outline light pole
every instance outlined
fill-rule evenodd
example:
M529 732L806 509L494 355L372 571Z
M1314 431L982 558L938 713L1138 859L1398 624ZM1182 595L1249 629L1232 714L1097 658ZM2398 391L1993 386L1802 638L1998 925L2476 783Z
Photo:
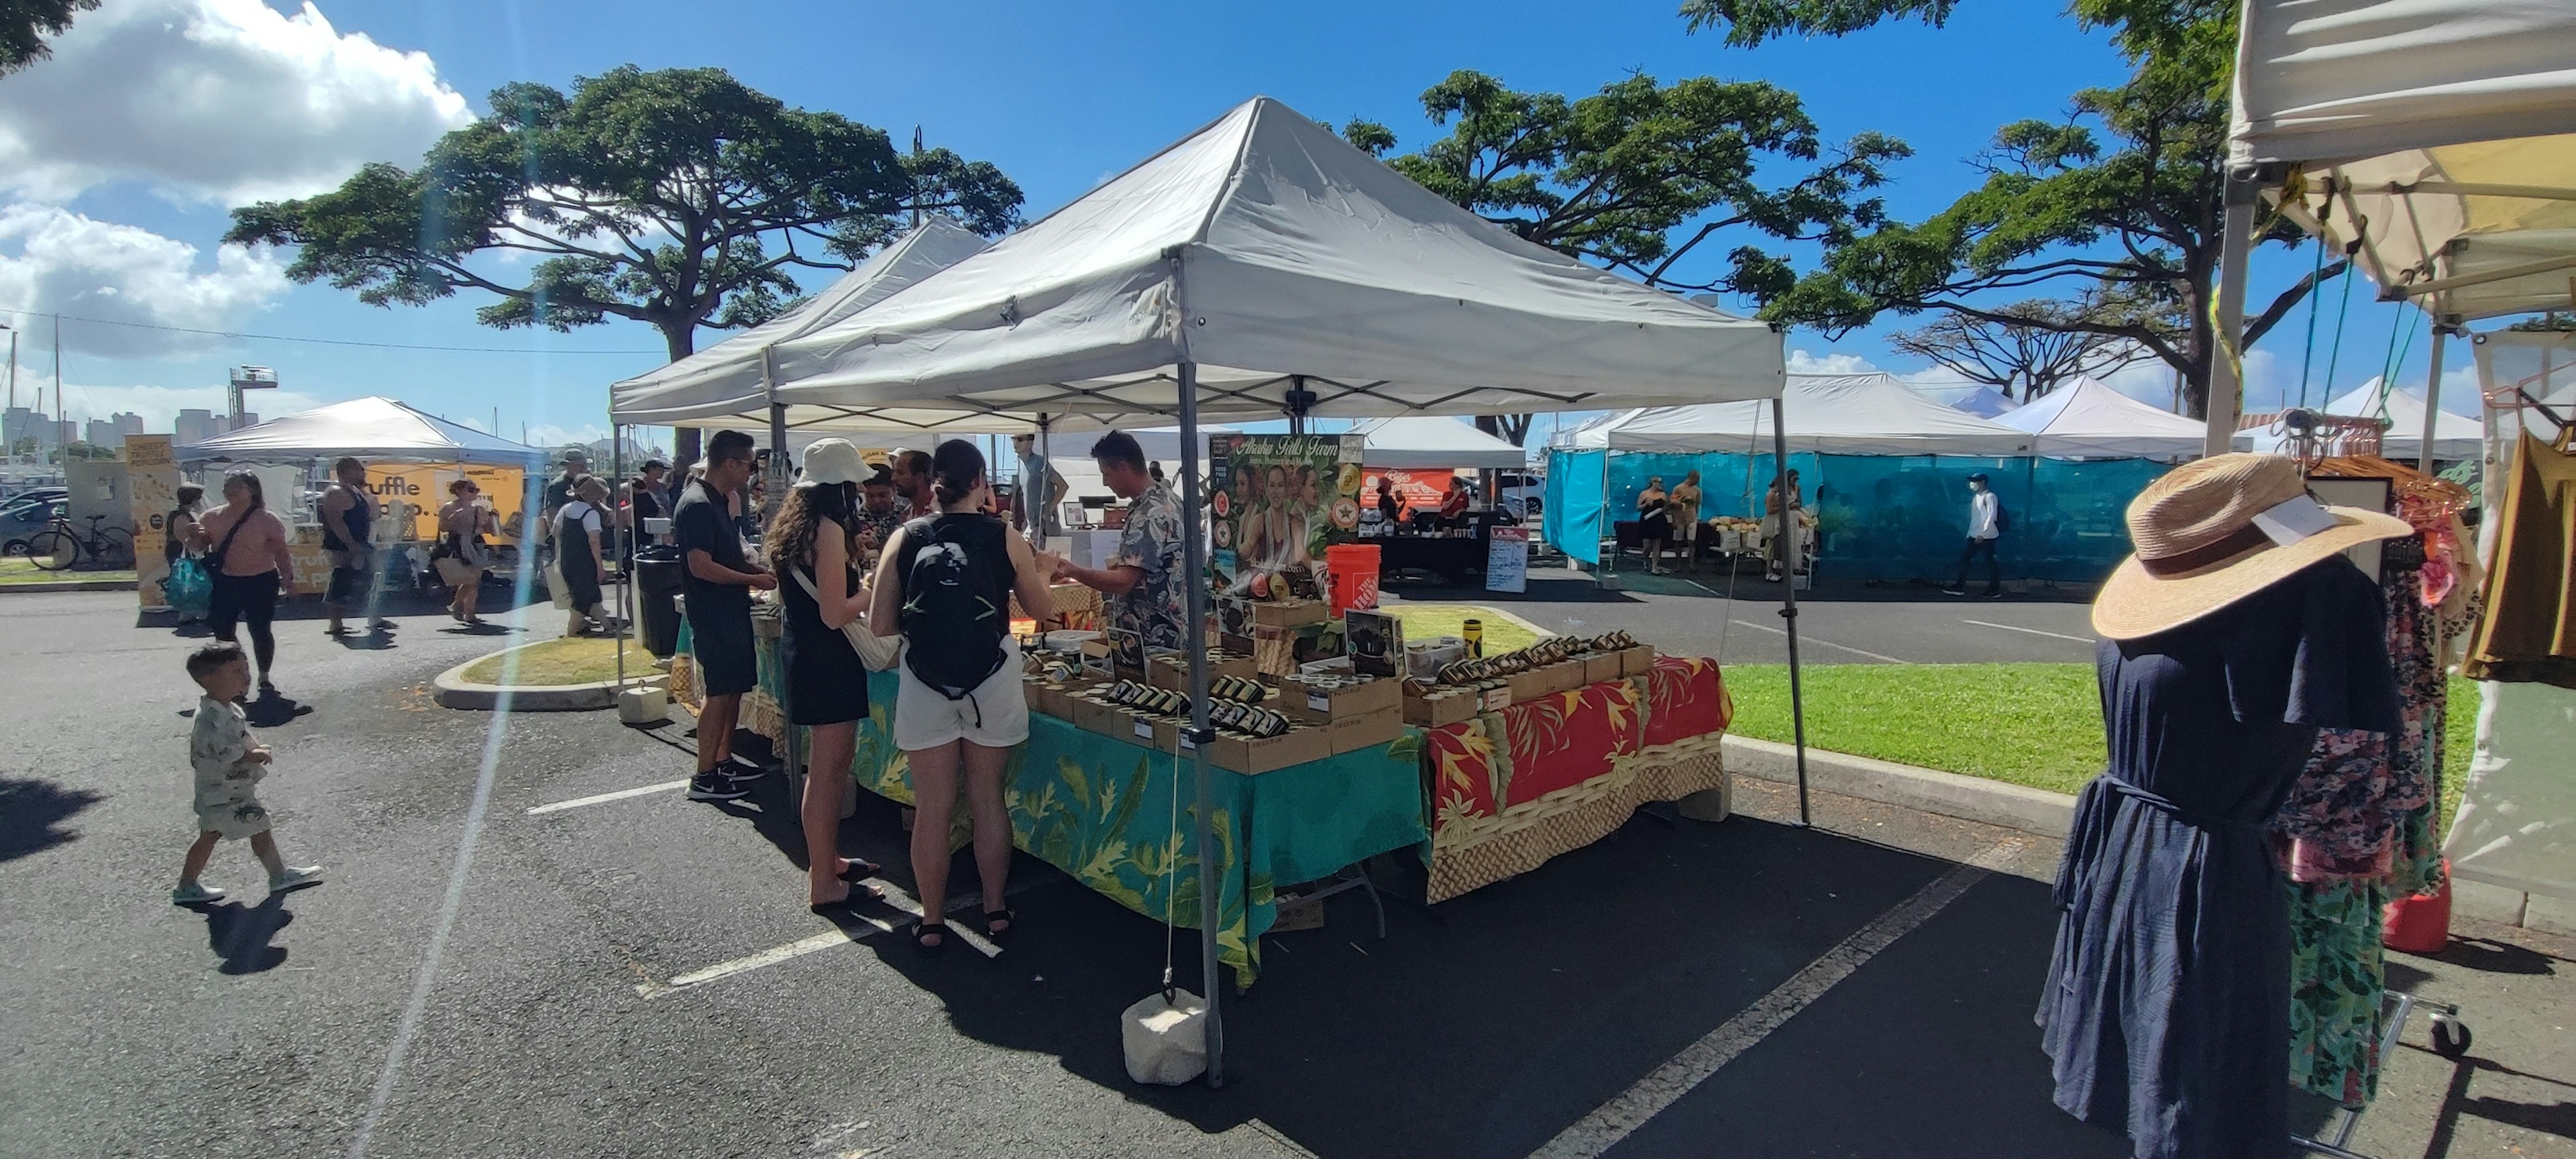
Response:
M9 330L10 345L8 359L7 411L0 411L0 417L16 409L17 365L17 345L18 333L16 329L4 323L0 323L0 329ZM10 437L4 422L0 424L0 440L5 440L8 445L0 447L0 462L15 463L15 439Z
M278 380L275 372L269 367L244 365L233 368L229 376L229 399L230 411L226 429L239 429L245 406L243 394L246 390L278 388Z

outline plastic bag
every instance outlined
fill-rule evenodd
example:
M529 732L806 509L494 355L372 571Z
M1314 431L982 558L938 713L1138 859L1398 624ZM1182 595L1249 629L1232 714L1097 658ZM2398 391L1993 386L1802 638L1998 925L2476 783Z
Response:
M195 557L183 556L171 564L170 572L163 584L163 601L183 616L201 617L207 614L211 599L211 578L203 563Z
M1183 1085L1196 1079L1207 1070L1206 1031L1207 1001L1184 990L1159 991L1128 1007L1122 1014L1122 1038L1127 1071L1133 1081L1162 1085Z

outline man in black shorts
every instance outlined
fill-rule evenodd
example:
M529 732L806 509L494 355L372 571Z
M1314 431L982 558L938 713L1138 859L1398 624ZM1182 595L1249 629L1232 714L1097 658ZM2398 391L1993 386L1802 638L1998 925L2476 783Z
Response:
M776 588L776 576L745 561L743 543L726 498L746 484L754 461L753 440L741 432L723 429L709 439L702 477L684 489L672 515L674 541L683 553L685 612L692 635L691 653L705 697L698 728L698 768L687 793L691 800L733 800L749 795L746 783L762 773L759 764L733 755L731 745L742 696L756 685L756 664L749 592Z

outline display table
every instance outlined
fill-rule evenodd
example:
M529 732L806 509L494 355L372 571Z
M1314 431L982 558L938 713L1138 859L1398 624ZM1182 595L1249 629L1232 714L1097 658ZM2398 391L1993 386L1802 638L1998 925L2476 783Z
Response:
M1483 574L1488 558L1489 544L1486 536L1480 533L1472 536L1424 535L1394 535L1356 540L1361 546L1376 546L1380 552L1380 576L1391 577L1404 570L1428 572L1441 577L1452 586L1465 586L1468 578Z
M1733 709L1714 660L1660 657L1644 677L1599 682L1428 731L1423 740L1423 766L1433 799L1427 900L1435 903L1520 873L1606 836L1646 803L1725 786L1719 742Z
M1413 846L1428 864L1427 902L1445 900L1529 870L1608 835L1644 804L1725 786L1718 741L1733 709L1714 660L1663 657L1643 676L1598 682L1435 729L1410 729L1393 744L1250 776L1210 768L1218 810L1212 829L1219 842L1221 956L1248 986L1259 970L1258 939L1275 921L1274 887L1318 880L1374 855ZM1030 741L1013 754L1005 786L1015 845L1140 914L1196 928L1193 766L1164 753L1032 711ZM914 801L904 757L889 741L894 674L870 676L871 719L861 722L851 771L858 786L903 804ZM782 676L773 617L757 618L760 687L745 696L741 726L774 740L785 735L777 698ZM684 632L672 672L674 694L688 704L697 702ZM965 845L968 819L961 805L952 844ZM1172 829L1173 793L1179 792L1180 825Z

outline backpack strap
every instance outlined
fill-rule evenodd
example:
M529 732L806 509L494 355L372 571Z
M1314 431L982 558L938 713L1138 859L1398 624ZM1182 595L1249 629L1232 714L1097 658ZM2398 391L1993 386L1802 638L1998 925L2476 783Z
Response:
M264 510L264 506L255 504L245 509L235 520L216 548L212 557L215 562L215 569L219 571L228 564L229 551L236 538L252 516Z

